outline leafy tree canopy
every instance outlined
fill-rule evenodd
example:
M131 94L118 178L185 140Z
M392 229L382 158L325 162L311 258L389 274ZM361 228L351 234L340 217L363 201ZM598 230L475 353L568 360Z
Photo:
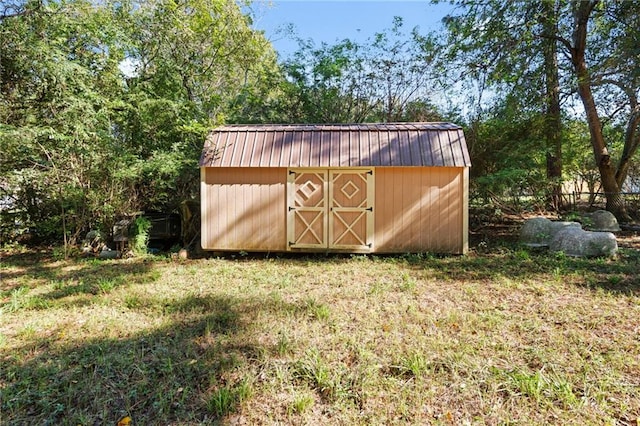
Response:
M637 100L640 90L637 65L638 27L640 23L640 3L633 1L624 2L545 0L538 2L493 0L489 1L464 0L455 3L459 6L455 13L447 18L446 59L460 70L458 77L483 90L489 88L499 96L504 92L523 100L518 108L523 111L531 108L545 111L544 105L556 88L549 86L551 67L557 72L556 86L566 115L570 115L570 107L582 103L584 117L590 129L590 145L584 148L592 151L607 200L607 208L623 219L627 219L621 188L640 142L640 113ZM607 139L604 130L608 123L624 128L623 136L621 153L613 151L618 141ZM548 56L548 48L557 51L557 56Z
M16 0L0 10L0 137L0 148L3 153L0 169L0 190L3 203L13 208L2 210L11 232L15 232L15 222L42 238L56 237L64 227L64 236L73 239L92 227L109 228L116 216L146 209L173 210L181 201L196 196L198 174L197 163L205 130L233 115L252 114L251 110L238 108L239 99L268 92L263 76L276 69L275 54L263 35L250 27L250 20L232 0L146 0L142 1L32 0L21 2Z

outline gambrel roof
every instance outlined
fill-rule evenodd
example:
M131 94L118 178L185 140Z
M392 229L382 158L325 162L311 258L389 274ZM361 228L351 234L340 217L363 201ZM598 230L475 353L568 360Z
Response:
M421 167L470 167L471 163L462 128L454 124L438 122L432 123L337 124L307 125L230 125L214 129L208 136L200 161L200 167L382 167L386 166Z

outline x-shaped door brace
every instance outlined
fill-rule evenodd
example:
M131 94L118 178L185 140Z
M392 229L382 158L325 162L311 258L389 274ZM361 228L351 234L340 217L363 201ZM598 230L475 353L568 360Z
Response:
M296 211L295 214L297 218L298 218L305 224L306 228L297 238L297 242L298 241L302 240L307 233L311 233L316 240L318 244L323 244L323 239L318 236L316 232L312 228L318 219L323 217L323 211L316 211L316 215L310 223L306 221L304 217L300 212Z
M361 211L354 221L353 220L350 226L339 214L340 213L332 210L333 217L337 218L346 228L344 232L331 243L334 244L338 244L340 240L341 240L349 233L362 245L366 245L366 242L361 239L353 229L353 226L359 222L362 217L366 214L366 211Z

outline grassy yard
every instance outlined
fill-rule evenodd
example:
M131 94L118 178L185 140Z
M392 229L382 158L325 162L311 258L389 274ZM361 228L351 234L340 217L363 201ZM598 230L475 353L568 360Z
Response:
M640 250L624 249L616 260L581 260L531 252L499 245L459 257L418 256L262 257L217 258L181 261L162 259L104 261L88 260L57 261L34 253L10 254L2 259L0 294L0 424L113 425L128 415L132 425L269 424L443 424L550 424L637 425L640 421Z

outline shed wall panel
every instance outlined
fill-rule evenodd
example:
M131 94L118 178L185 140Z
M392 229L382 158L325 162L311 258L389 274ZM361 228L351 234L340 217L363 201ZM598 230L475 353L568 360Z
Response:
M286 250L286 216L285 212L286 180L286 168L203 168L201 179L202 248L210 250L235 250L282 251Z
M375 172L373 239L374 243L373 252L386 253L420 252L465 253L468 247L467 237L468 227L467 168L443 167L376 167ZM287 239L286 212L287 168L228 168L206 167L201 169L202 177L202 245L204 249L213 250L285 251Z
M375 252L416 252L429 251L447 253L462 253L466 251L465 221L467 217L463 210L467 205L463 191L465 187L465 168L441 167L380 167L376 169L375 212Z

